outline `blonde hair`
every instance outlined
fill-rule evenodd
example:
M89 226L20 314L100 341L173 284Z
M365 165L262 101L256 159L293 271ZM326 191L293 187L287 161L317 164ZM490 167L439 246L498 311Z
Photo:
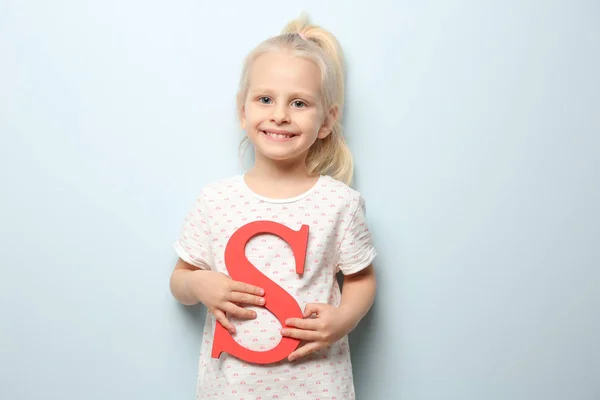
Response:
M342 134L342 114L344 106L344 76L345 70L342 50L336 38L329 32L318 26L309 24L307 16L302 17L287 24L279 35L267 39L250 52L244 61L237 98L237 107L238 117L242 117L242 111L249 87L249 71L253 62L258 56L271 51L279 51L286 50L297 56L309 59L317 64L321 72L321 100L326 117L331 107L337 107L337 114L333 123L331 133L323 139L318 139L309 150L306 162L310 173L329 175L338 180L350 185L353 178L353 156ZM245 137L242 144L249 140Z

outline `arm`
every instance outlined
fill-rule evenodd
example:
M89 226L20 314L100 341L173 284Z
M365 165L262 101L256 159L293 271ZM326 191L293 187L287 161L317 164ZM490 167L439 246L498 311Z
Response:
M194 281L201 278L201 269L186 262L179 258L171 275L170 282L170 290L173 296L181 303L185 305L194 305L200 302L200 300L194 290L197 285Z
M376 290L376 278L373 266L369 265L367 268L355 274L344 276L344 279L341 302L339 308L346 321L348 328L348 333L356 327L360 321L367 313L370 309L374 301Z

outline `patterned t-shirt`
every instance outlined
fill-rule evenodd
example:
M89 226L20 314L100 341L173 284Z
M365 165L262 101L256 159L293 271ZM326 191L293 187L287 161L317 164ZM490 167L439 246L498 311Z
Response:
M246 185L243 174L208 184L204 187L185 218L179 238L173 246L181 259L199 268L210 269L228 274L224 259L225 248L230 237L240 227L253 221L264 220L277 222L297 231L304 225L309 225L309 236L303 275L297 275L292 249L282 238L271 234L262 234L250 239L246 247L246 257L257 269L292 295L303 311L307 303L326 303L338 307L342 296L335 276L340 271L344 274L356 273L370 265L376 255L369 230L365 221L365 203L360 193L331 177L323 175L311 189L296 197L285 199L271 199L256 194ZM245 362L227 353L222 353L219 359L211 357L212 343L216 321L214 315L207 313L200 355L197 388L197 399L265 400L270 399L355 399L349 348L347 337L324 349L292 362L284 361L264 365ZM281 325L275 316L264 307L244 306L257 312L257 318L248 320L229 317L236 328L235 340L246 348L257 351L273 349L281 339Z

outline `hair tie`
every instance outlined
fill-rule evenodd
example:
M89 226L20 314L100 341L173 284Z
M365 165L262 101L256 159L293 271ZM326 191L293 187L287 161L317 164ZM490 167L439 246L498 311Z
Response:
M298 34L303 40L307 40L307 39L304 33L300 32L298 32Z

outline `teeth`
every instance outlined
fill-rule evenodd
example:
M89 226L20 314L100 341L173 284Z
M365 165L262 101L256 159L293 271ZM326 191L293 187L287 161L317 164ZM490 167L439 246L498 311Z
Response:
M265 132L266 135L276 138L290 138L294 136L295 135L280 134L269 132Z

